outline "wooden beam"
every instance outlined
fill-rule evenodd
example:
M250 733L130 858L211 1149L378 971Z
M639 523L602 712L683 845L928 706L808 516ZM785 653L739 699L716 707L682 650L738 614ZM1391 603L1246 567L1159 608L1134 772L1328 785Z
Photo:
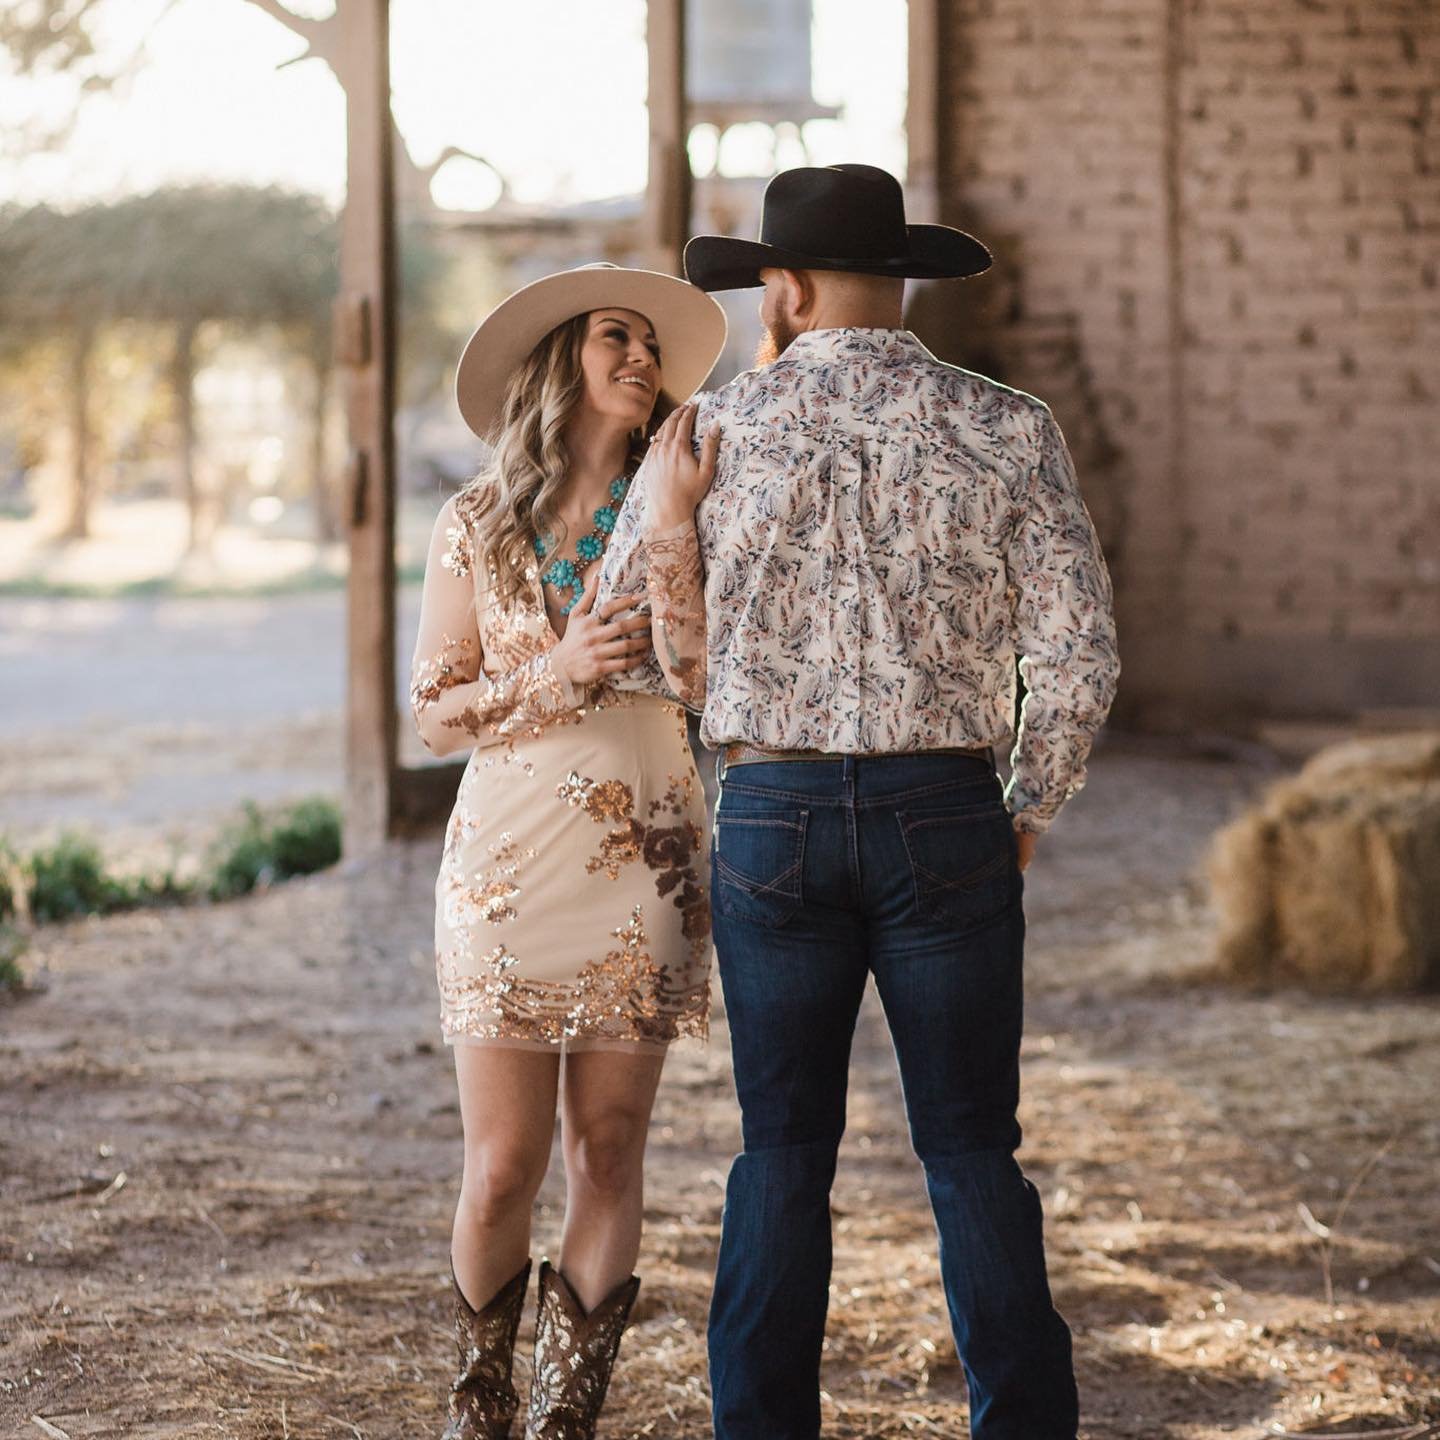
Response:
M407 835L433 833L450 813L455 804L459 783L465 769L464 762L453 762L448 764L401 768L396 772L391 810L391 835Z
M346 848L352 854L372 851L384 843L391 830L396 762L395 633L395 471L393 438L396 276L392 134L390 105L388 0L345 0L336 14L342 24L347 84L348 181L341 239L340 292L336 306L336 357L343 376L349 439L345 481L350 556L347 605Z
M687 148L688 132L685 86L685 0L648 0L647 14L649 147L649 170L646 197L646 265L676 275L682 274L682 255L690 224L692 180Z
M944 35L944 0L908 0L908 89L906 119L907 147L907 216L913 223L942 223L947 206L945 163L946 150L942 116Z

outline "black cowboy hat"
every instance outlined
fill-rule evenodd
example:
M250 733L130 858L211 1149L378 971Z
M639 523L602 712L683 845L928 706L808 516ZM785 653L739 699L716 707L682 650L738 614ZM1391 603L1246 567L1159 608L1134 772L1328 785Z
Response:
M778 173L765 188L759 241L709 235L693 237L684 248L686 278L705 291L761 286L759 271L766 267L840 271L908 278L955 278L977 274L988 268L993 257L981 242L957 228L928 224L906 225L900 182L883 169L861 164L842 164L828 167L802 167Z

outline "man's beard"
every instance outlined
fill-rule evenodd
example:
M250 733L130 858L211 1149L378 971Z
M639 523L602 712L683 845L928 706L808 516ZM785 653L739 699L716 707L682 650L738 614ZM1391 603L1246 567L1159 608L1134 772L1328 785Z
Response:
M756 368L762 368L774 363L797 337L797 332L793 331L782 319L766 324L764 333L757 347L754 364Z

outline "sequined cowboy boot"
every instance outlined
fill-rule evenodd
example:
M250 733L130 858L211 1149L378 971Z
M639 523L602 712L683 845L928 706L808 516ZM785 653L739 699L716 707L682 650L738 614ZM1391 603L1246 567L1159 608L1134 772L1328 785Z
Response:
M588 1315L561 1273L542 1260L539 1282L539 1298L533 1378L524 1440L591 1440L603 1405L620 1340L641 1283L636 1275L622 1282Z
M461 1370L449 1389L449 1421L441 1440L508 1440L520 1400L512 1380L512 1359L531 1267L530 1261L478 1312L469 1306L451 1269L454 1286L456 1335Z

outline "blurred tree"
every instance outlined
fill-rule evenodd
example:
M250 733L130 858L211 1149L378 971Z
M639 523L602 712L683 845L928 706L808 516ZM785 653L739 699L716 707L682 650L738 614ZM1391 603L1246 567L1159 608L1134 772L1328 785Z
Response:
M336 218L318 198L271 189L232 186L176 188L65 213L46 206L0 211L0 329L10 352L64 335L69 352L71 494L63 535L73 538L87 534L92 496L92 353L100 327L126 318L165 325L174 337L169 372L176 408L182 493L189 508L192 546L202 536L201 495L195 480L194 372L196 331L204 321L221 320L244 325L275 323L293 348L311 358L323 375L316 388L316 425L323 425L324 377L329 351L330 306L336 289ZM327 513L322 464L312 478L318 508Z
M65 237L65 248L84 252L93 240L95 253L71 255L65 264L84 272L90 262L112 254L123 263L101 275L80 274L78 287L60 276L66 265L48 267L56 284L41 287L51 302L61 302L62 292L119 301L107 313L83 304L49 303L42 329L67 328L70 361L70 510L66 533L82 536L88 527L93 449L88 385L96 326L106 313L165 317L174 324L174 352L169 366L181 456L180 487L190 507L192 545L199 531L200 493L194 470L195 438L190 386L196 362L197 325L206 318L282 318L262 299L238 316L230 304L214 310L205 298L224 290L237 244L262 241L262 224L304 222L305 217L269 207L259 226L248 216L238 232L225 225L224 203L176 198L225 193L238 197L260 193L235 187L226 193L193 189L162 192L171 199L145 198L145 213L91 214ZM0 7L0 50L17 74L34 77L64 75L76 82L77 94L110 90L138 69L144 59L144 34L127 54L95 41L100 25L127 0L20 0ZM426 303L444 263L430 234L410 223L401 237L402 305L401 364L410 385L433 385L453 356L453 336ZM293 277L302 304L291 309L293 338L313 372L312 492L318 539L338 539L339 519L327 480L322 448L333 381L327 315L310 312L318 251L307 243L309 274ZM306 48L286 65L318 58L347 89L344 0L326 17L299 13L281 0L233 0L259 9L303 40ZM421 226L437 212L429 186L438 169L457 155L494 167L469 151L448 147L427 166L416 164L397 129L393 133L398 213ZM126 276L122 249L110 249L101 232L109 224L117 242L165 231L177 220L194 245L186 253L183 239L161 244L152 264ZM169 308L158 301L167 272L193 258L199 260ZM52 132L19 131L11 138L30 150L61 144L70 128L67 124ZM336 226L326 217L328 247L323 256L326 307L333 287ZM36 215L22 246L62 219L51 212ZM156 0L146 36L180 0ZM259 293L271 297L287 288L268 275ZM0 275L0 295L14 299L22 288ZM281 258L290 253L284 245L269 253ZM502 197L509 187L497 170Z
M332 384L331 306L337 285L337 218L319 198L268 187L177 187L69 212L41 207L0 209L0 350L12 356L63 341L68 359L70 493L63 537L85 536L93 497L93 356L99 332L125 319L163 327L170 337L168 375L175 408L180 491L188 506L192 548L205 537L204 495L196 480L193 386L201 326L214 321L245 329L270 328L311 373L308 395L312 428L309 485L319 540L328 541L341 534L323 449ZM406 370L431 394L437 373L452 358L455 339L434 316L447 262L424 230L408 226L400 243Z
M0 49L9 57L13 71L22 76L68 75L82 93L110 90L138 67L144 52L145 36L130 51L103 59L97 50L91 28L95 15L107 0L20 0L0 7ZM6 147L30 150L63 146L73 129L78 107L72 106L63 120L42 130L33 122L2 133ZM179 1L165 0L160 17Z
M108 90L137 69L144 56L144 37L130 53L107 60L96 49L93 28L105 13L121 8L127 0L21 0L0 9L0 49L7 53L18 75L66 74L77 80L82 91ZM292 65L316 58L328 67L347 95L351 87L344 34L347 0L337 0L330 16L317 17L296 12L280 0L236 0L259 9L304 41L307 49L284 64ZM501 199L509 192L506 177L488 160L460 147L448 146L428 165L417 164L392 117L392 136L398 209L404 214L424 216L436 210L429 185L440 168L456 156L482 163L494 173L501 187ZM59 146L73 124L72 120L42 136L31 131L23 140L29 148ZM165 0L148 28L152 29L181 0Z

